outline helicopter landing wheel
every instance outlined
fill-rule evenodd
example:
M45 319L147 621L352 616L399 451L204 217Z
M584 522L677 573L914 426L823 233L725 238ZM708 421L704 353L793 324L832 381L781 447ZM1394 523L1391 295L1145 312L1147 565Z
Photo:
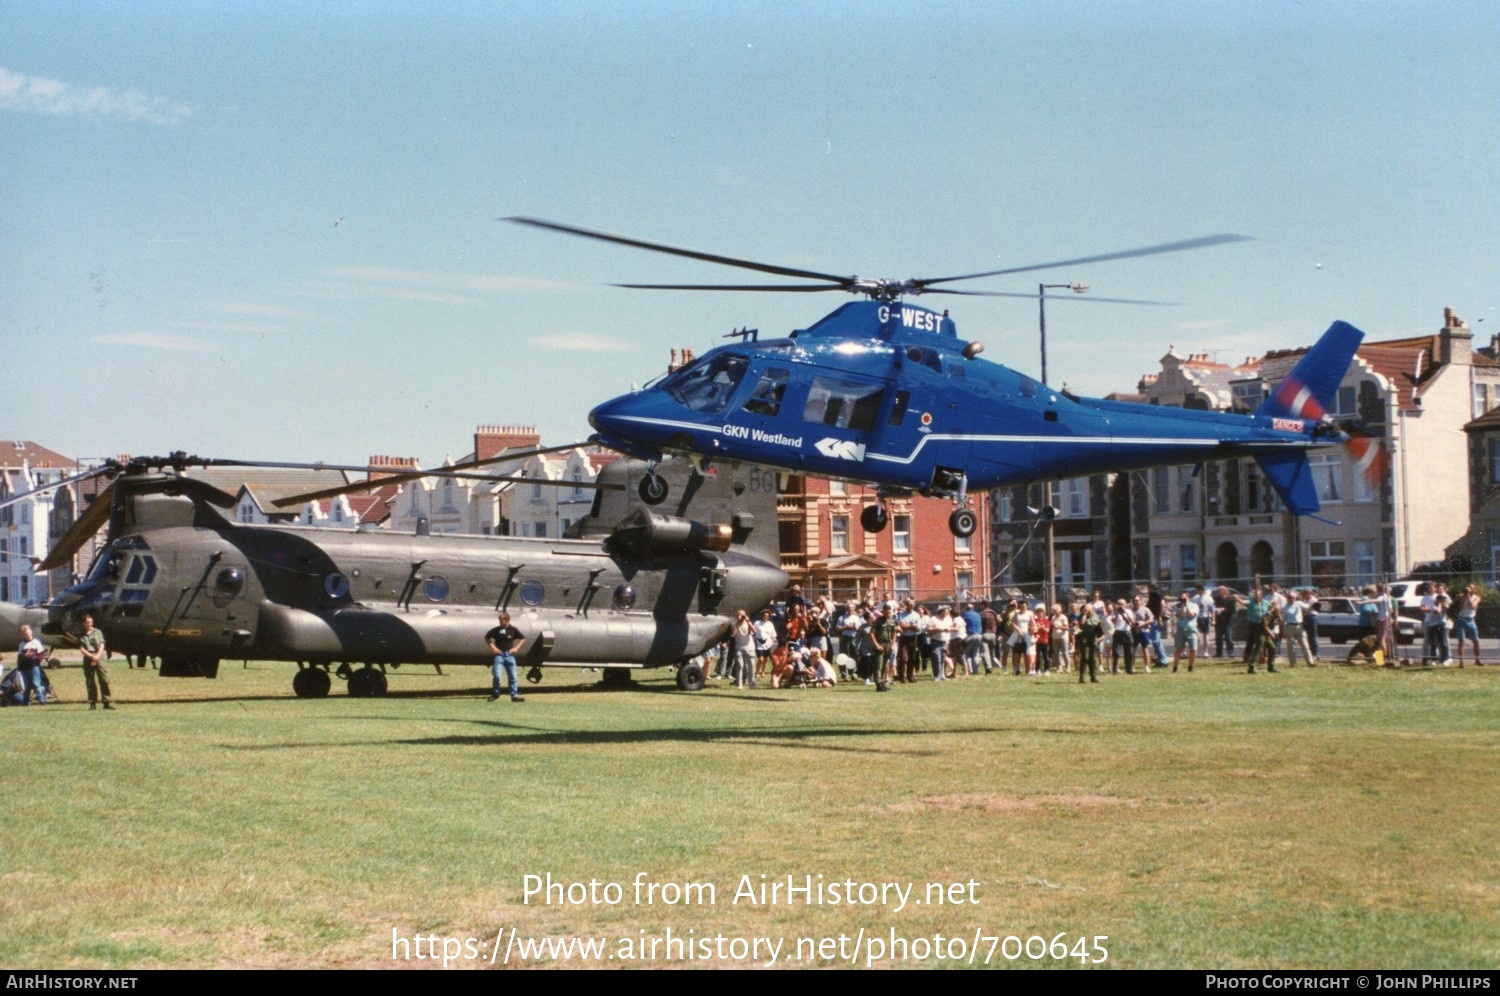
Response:
M705 687L706 679L704 668L696 662L690 662L679 666L676 679L680 690L693 692L700 691Z
M889 518L887 511L883 505L871 505L864 508L861 513L861 523L865 531L875 533L883 531L887 526Z
M328 695L331 684L331 678L325 670L317 667L309 667L300 670L294 675L293 684L294 693L300 698L322 698Z
M957 537L969 537L977 530L977 517L971 509L965 508L958 508L950 515L949 522L950 531Z
M543 672L539 666L533 666L527 671L526 676L527 681L532 684L539 684L543 679Z
M375 668L367 665L353 672L348 680L348 694L352 697L376 697L385 696L387 689L387 683L385 675Z
M638 488L638 494L642 501L649 505L659 505L668 497L669 487L666 481L660 475L652 473L643 478Z

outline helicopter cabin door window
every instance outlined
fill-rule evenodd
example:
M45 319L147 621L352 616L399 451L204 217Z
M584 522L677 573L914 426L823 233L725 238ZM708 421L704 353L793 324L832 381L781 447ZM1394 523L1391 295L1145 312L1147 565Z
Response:
M662 386L677 402L694 411L709 414L721 412L727 407L748 367L748 361L745 357L731 354L722 354L705 358L673 374Z
M808 422L858 431L867 431L873 428L884 394L882 385L828 377L815 377L810 389L803 417Z
M744 411L769 417L778 415L789 379L789 370L782 368L769 367L763 370L744 407Z

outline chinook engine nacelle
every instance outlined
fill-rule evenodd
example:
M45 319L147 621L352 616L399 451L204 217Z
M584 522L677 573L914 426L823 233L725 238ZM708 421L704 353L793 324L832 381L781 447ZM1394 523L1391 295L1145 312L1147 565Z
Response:
M721 552L729 549L733 538L732 528L726 524L713 525L638 508L616 525L607 542L610 547L637 556L653 554L664 555L690 553L702 551Z

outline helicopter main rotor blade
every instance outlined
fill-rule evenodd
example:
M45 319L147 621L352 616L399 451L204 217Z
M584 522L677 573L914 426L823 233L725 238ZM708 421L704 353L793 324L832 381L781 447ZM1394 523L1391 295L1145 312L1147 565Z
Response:
M622 284L611 284L611 286L634 289L656 289L701 291L799 292L849 291L849 287L838 284L814 285L697 285L671 284Z
M784 276L799 277L831 282L845 289L852 287L855 278L762 263L629 238L525 216L509 216L501 220L529 226L657 252Z
M1049 296L1045 297L1048 302L1111 303L1157 306L1176 306L1178 302L1170 302L1134 299L1126 299L1086 296ZM1035 293L982 291L940 288L929 290L923 290L922 294L942 294L971 296L1004 297L1037 300L1039 296Z
M119 467L113 461L81 473L64 478L52 483L42 485L25 492L10 496L0 501L0 509L16 504L36 495L43 494L77 483L83 482L102 475L113 475L119 473Z
M116 484L112 483L108 488L98 494L95 500L73 524L35 569L38 572L49 571L67 565L73 555L87 543L110 519Z
M1019 267L1015 267L948 277L915 279L911 283L916 287L926 288L934 284L1019 273L1066 266L1071 266L1202 248L1248 240L1252 237L1235 234L1216 234L1175 242L1084 257Z
M489 458L461 462L448 467L388 473L386 468L369 466L361 467L340 467L304 464L280 465L304 469L324 468L350 470L356 472L379 473L382 477L285 497L271 503L277 507L284 508L340 495L373 490L391 484L400 484L430 476L443 476L488 465L573 449L585 444L575 443L507 452ZM271 463L263 466L278 466Z

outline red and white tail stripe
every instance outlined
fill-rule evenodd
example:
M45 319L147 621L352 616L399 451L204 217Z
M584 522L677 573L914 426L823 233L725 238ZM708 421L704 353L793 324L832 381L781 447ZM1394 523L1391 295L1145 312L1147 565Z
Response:
M1325 410L1313 395L1312 391L1292 377L1288 377L1279 387L1275 396L1277 403L1292 415L1310 421L1319 421L1325 416Z

